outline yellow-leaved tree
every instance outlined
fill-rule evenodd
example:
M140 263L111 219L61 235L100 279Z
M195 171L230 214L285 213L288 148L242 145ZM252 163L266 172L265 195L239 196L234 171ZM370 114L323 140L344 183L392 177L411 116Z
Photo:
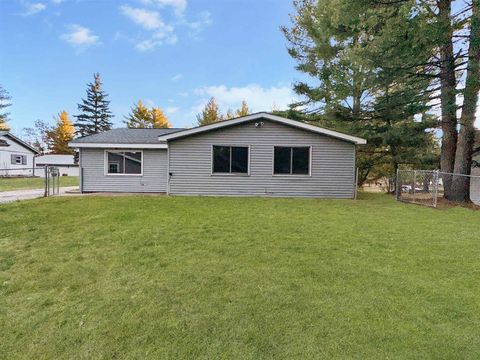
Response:
M161 109L157 107L152 107L150 110L147 106L146 107L140 99L137 104L133 107L130 114L126 118L125 122L128 128L170 128L171 126L167 118Z
M152 120L153 128L171 128L171 125L168 120L164 113L161 109L157 107L153 107L150 112Z
M250 112L250 111L245 100L243 100L242 103L241 108L237 110L235 114L236 114L237 117L245 116L251 113Z
M56 154L74 154L74 150L67 145L73 139L75 131L74 127L66 111L61 111L58 115L56 119L56 124L54 127L47 130L45 136L49 152Z
M205 125L223 120L223 117L219 111L219 107L214 97L213 96L205 106L201 113L197 115L197 121L198 125Z

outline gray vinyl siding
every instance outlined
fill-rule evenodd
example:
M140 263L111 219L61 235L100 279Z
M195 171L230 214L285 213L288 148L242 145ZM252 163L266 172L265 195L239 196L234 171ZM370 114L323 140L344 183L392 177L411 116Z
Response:
M255 128L255 121L169 141L169 170L172 175L169 182L169 193L173 195L231 195L244 196L248 195L267 196L289 196L331 198L353 198L355 179L355 144L273 122L264 120L264 127ZM248 145L250 149L250 175L212 175L212 145ZM274 146L311 146L311 175L273 175L273 156Z
M106 149L83 148L80 155L82 172L82 177L81 184L83 192L166 192L167 188L167 150L163 149L143 149L143 175L128 176L122 175L105 175L104 153Z

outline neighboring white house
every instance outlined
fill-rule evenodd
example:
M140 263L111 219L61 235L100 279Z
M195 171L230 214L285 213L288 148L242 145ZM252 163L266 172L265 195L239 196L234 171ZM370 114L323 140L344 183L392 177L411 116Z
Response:
M39 153L36 149L7 131L0 131L0 176L34 176L35 156Z
M79 168L78 164L75 164L74 157L73 155L63 155L51 154L47 154L36 157L35 161L36 165L35 174L36 176L45 177L44 166L50 166L58 168L60 176L79 176Z

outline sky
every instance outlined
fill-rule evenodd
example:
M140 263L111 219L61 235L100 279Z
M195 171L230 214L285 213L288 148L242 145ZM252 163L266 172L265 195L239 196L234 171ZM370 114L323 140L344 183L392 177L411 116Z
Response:
M85 95L87 83L92 81L94 72L100 73L114 113L114 127L122 127L124 118L136 101L141 100L148 106L157 106L163 109L174 127L189 127L196 123L195 117L212 95L216 98L222 111L239 108L244 98L252 111L271 111L272 107L283 109L296 98L291 84L303 78L295 69L295 63L287 53L286 42L280 30L280 26L289 24L289 15L292 11L291 0L39 0L0 0L0 84L11 94L10 125L14 133L20 134L23 128L33 126L34 121L39 119L53 123L54 116L64 109L72 115L77 114L77 105Z

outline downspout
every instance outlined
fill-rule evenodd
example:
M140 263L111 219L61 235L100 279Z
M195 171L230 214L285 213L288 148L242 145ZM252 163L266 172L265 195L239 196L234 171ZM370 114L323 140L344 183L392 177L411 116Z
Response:
M170 195L170 180L171 176L170 169L170 151L168 143L168 140L167 143L167 189L166 194L169 195Z
M82 159L81 148L78 148L79 152L79 189L80 193L83 193L83 172Z

